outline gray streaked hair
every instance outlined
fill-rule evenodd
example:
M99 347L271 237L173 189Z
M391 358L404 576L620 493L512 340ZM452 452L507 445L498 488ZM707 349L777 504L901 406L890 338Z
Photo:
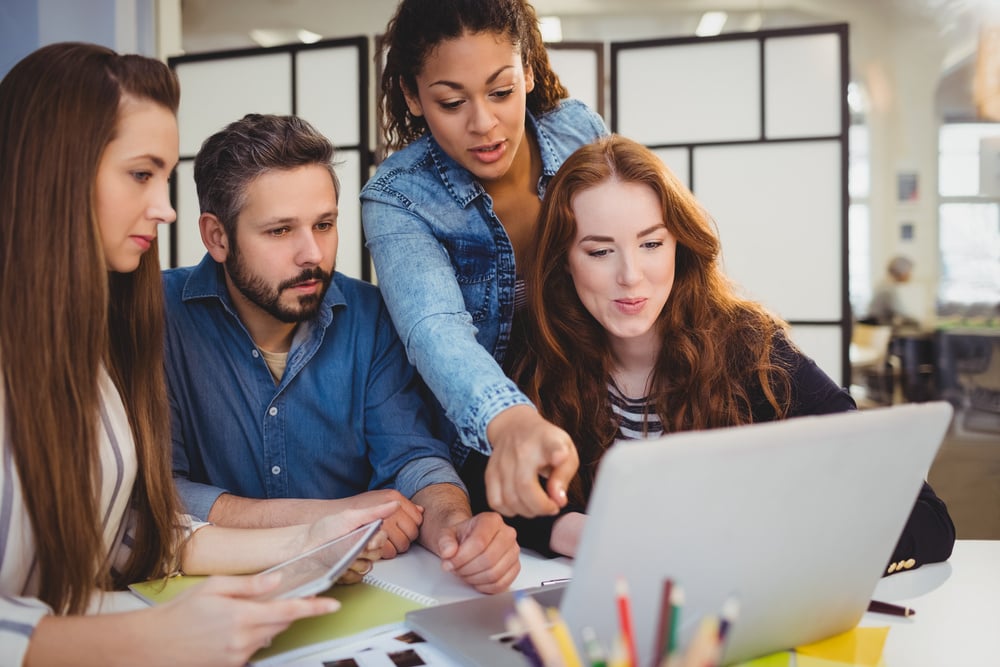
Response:
M329 171L338 197L340 193L340 184L333 166L334 147L331 142L304 119L289 115L248 114L205 140L194 161L194 174L201 213L211 213L219 219L227 235L233 239L237 218L245 205L247 188L254 179L266 172L316 164L323 166Z

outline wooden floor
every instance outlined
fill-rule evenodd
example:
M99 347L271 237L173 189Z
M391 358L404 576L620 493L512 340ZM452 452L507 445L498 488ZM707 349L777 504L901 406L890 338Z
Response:
M959 539L1000 539L1000 416L979 414L970 416L957 412L948 434L930 471L928 481L948 506Z

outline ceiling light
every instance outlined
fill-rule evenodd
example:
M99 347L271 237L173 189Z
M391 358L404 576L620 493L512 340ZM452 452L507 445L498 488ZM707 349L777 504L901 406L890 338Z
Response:
M710 11L703 14L696 29L695 34L701 37L717 35L721 33L727 19L727 13L720 11Z
M305 29L299 29L296 34L298 38L302 43L311 44L318 42L322 39L322 35Z
M562 41L561 19L556 16L544 16L539 18L539 27L543 41L549 43Z
M309 44L314 43L322 39L322 35L303 29L255 29L249 31L250 38L259 45L263 47L271 47L279 45L292 44L298 42Z

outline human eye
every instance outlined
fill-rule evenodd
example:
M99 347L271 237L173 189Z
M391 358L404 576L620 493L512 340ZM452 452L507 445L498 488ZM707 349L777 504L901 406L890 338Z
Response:
M140 170L134 170L130 172L133 179L141 183L145 183L149 181L153 176L152 172L148 171Z
M640 247L646 249L655 249L663 246L663 241L659 240L649 240L651 241L646 241L641 244Z
M492 96L500 100L506 99L512 95L514 91L514 87L513 85L506 88L492 92Z
M438 102L440 107L446 111L453 111L458 109L464 102L464 100L446 100Z
M316 224L315 227L318 231L325 232L333 229L335 225L332 221L324 221Z
M611 250L606 248L600 248L596 249L587 251L587 254L592 257L599 258L604 257L610 254Z
M273 237L279 238L288 234L290 230L287 226L273 228L268 230L267 234Z

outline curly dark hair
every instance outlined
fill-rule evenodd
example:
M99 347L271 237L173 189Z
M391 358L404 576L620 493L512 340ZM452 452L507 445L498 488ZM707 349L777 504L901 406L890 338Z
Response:
M388 25L383 39L385 59L378 105L379 116L387 148L396 151L427 132L426 120L410 113L404 92L416 90L416 78L423 66L427 55L441 42L457 38L466 33L493 33L507 36L520 51L524 66L532 70L535 86L527 97L527 108L536 115L554 109L561 99L568 97L568 92L551 68L541 35L535 10L526 0L402 0Z

